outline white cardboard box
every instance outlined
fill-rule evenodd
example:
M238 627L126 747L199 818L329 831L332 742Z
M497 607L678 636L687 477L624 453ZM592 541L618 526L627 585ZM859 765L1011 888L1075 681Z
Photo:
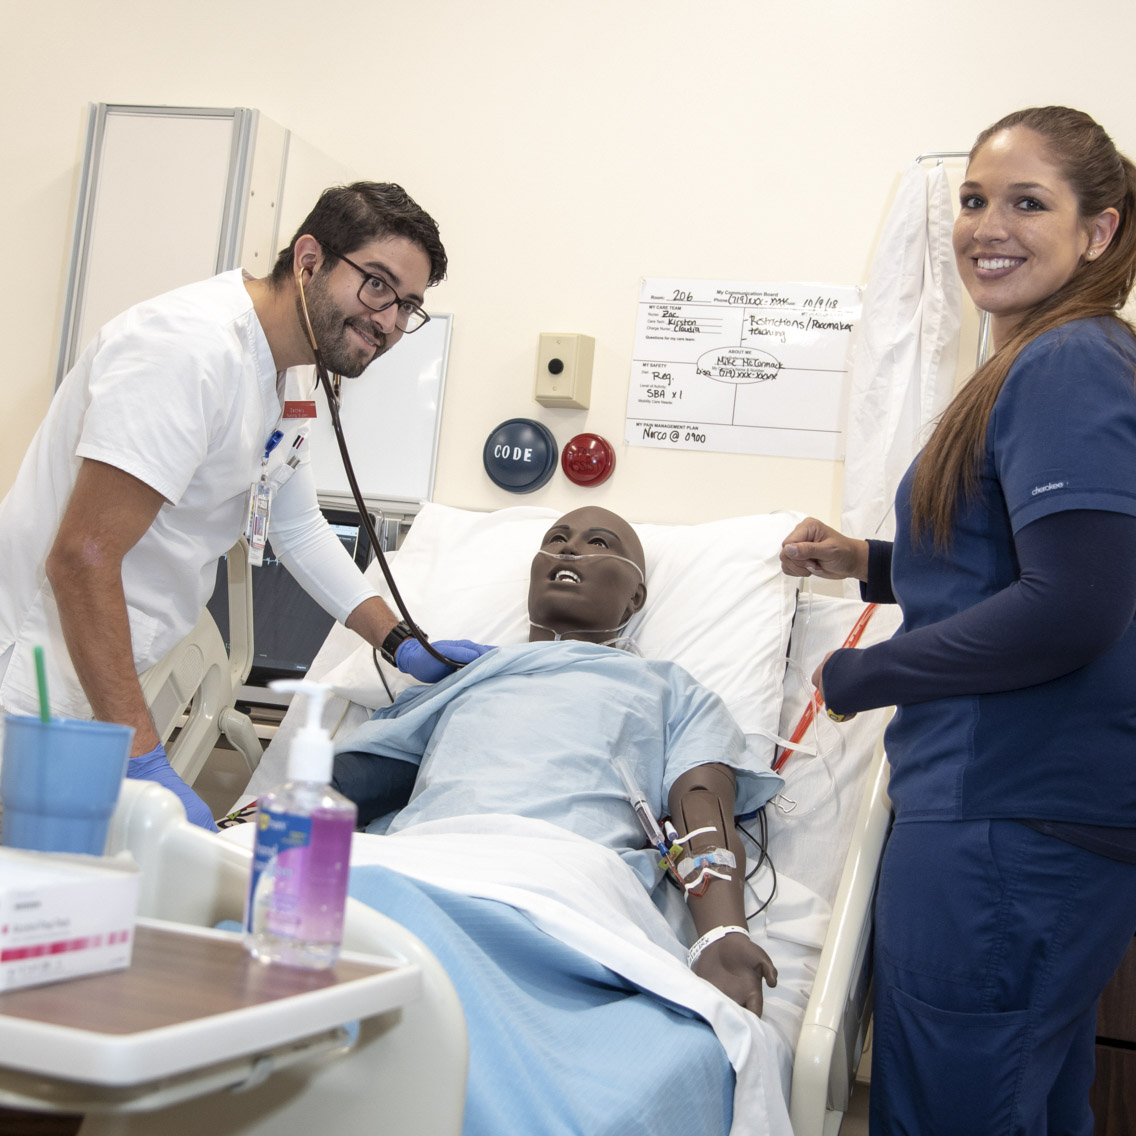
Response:
M0 847L0 991L41 984L130 965L140 876L137 866L129 859L33 852Z

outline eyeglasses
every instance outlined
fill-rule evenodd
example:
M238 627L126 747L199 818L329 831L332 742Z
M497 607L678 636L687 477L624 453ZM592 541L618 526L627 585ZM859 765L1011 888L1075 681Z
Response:
M412 334L429 321L430 317L421 307L409 300L401 299L388 282L358 265L347 257L328 246L324 246L327 251L343 260L363 275L364 279L358 293L359 300L370 309L377 312L384 311L397 304L396 325L405 334Z

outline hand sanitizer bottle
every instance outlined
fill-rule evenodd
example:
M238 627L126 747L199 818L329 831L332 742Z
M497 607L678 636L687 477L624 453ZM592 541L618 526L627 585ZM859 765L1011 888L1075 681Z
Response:
M258 798L255 851L245 916L245 947L253 956L264 961L313 968L329 968L337 961L342 936L348 881L350 847L357 816L356 805L330 787L334 753L329 733L320 726L328 686L303 679L274 681L271 686L276 690L300 692L308 697L307 720L292 742L288 764L288 781Z

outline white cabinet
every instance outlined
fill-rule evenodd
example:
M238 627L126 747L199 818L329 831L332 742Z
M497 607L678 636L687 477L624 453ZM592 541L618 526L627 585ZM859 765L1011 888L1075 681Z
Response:
M289 148L289 132L255 110L92 104L89 115L56 377L57 385L101 325L134 303L224 270L243 265L255 275L266 275L273 262L278 242L280 207Z

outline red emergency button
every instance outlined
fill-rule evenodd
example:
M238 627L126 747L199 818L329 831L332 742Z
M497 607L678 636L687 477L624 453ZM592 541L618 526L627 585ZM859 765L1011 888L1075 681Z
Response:
M592 433L582 433L572 438L564 447L561 454L561 463L563 471L570 481L581 486L594 487L606 481L614 469L615 457L612 447L603 437Z

